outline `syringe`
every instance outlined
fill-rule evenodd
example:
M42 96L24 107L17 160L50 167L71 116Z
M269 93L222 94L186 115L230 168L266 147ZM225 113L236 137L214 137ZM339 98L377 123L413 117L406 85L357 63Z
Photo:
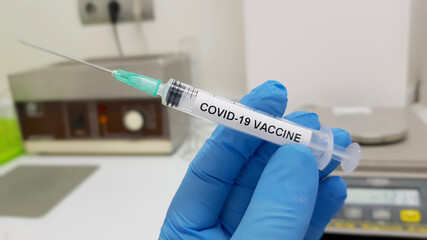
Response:
M162 83L161 79L155 79L142 75L122 70L111 70L77 59L31 44L20 41L25 45L93 67L97 69L111 73L113 77L118 80L154 96L160 96L164 105L201 118L206 119L279 145L294 143L302 144L310 148L315 156L320 170L323 170L329 163L333 159L341 162L342 169L346 172L352 172L357 166L359 162L361 151L358 143L352 143L346 148L338 145L334 145L333 135L331 129L326 126L322 126L319 131L307 128L281 118L274 117L243 105L217 96L178 81L171 79L166 83Z

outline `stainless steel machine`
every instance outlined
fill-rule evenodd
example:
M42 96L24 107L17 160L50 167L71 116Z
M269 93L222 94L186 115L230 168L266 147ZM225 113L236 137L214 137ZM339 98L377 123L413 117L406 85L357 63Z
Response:
M188 116L173 110L163 108L159 99L154 99L144 93L126 85L116 80L107 74L72 62L64 62L42 68L10 75L9 80L18 116L25 149L28 153L73 154L165 154L170 153L182 142L188 131L189 125ZM145 74L160 79L166 80L173 78L188 82L191 78L190 62L187 56L178 54L108 59L94 59L89 61L99 65L111 68L118 68Z

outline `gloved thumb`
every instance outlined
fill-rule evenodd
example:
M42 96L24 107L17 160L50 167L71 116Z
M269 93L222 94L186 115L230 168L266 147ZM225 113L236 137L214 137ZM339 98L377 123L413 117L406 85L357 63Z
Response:
M300 145L290 144L279 148L272 156L268 162L260 178L250 203L238 227L233 235L232 239L303 239L310 221L312 215L316 200L318 185L318 168L314 156L308 148Z

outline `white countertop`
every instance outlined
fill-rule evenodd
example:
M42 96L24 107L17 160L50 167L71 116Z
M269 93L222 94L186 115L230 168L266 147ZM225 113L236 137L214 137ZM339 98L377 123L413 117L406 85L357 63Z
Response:
M189 159L182 159L182 149L171 156L34 156L28 155L22 156L0 168L0 175L5 173L18 166L27 165L99 165L98 169L42 218L0 217L0 240L14 240L41 239L45 240L74 239L124 239L128 240L135 239L157 239L170 202L184 175L189 163Z

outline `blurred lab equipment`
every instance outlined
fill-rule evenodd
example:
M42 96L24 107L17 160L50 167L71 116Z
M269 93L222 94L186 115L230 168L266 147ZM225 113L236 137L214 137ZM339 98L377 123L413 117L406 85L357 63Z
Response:
M343 173L338 173L344 177L348 187L348 196L344 206L329 226L326 232L331 233L377 236L400 236L410 238L425 238L427 233L427 174L427 150L425 138L427 134L427 126L412 108L386 107L352 107L318 108L312 107L304 109L317 112L322 122L329 125L347 129L353 138L359 141L363 152L358 169L350 175Z
M22 143L17 119L14 110L13 103L10 99L0 100L0 165L1 165L11 160L15 157L21 154L23 151Z
M106 80L104 73L75 63L65 62L41 68L15 74L9 76L10 85L18 116L23 138L25 150L31 153L103 154L168 154L173 152L183 140L188 130L188 115L161 107L161 100L150 99L149 95L128 87L118 82ZM118 67L132 71L142 71L158 78L178 77L189 81L191 78L189 58L183 54L158 55L117 58L93 59L93 63L107 67Z

